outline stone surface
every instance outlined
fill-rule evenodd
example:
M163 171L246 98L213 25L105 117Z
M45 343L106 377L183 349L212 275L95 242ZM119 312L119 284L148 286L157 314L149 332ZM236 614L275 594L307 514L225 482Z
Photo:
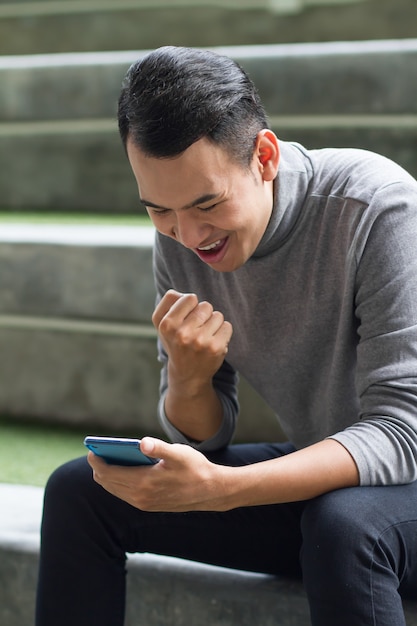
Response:
M210 566L162 556L146 554L128 556L128 574L126 626L138 626L145 623L151 626L205 626L209 624L227 626L251 626L256 623L265 626L309 626L310 622L306 598L301 585L295 581ZM33 623L38 563L39 539L43 492L42 488L0 484L0 497L2 504L0 511L0 623L4 626L27 626ZM407 603L405 607L407 626L417 626L417 607L415 603Z
M294 130L283 129L279 134L281 138L290 141L298 141L310 149L329 147L345 147L360 148L373 151L388 157L403 167L413 176L417 179L417 126L413 120L413 126L405 129L400 128L400 122L397 128L382 125L378 128L323 128L317 131L312 128L306 128Z
M159 379L159 364L156 360L156 340L148 336L125 336L122 329L103 333L92 327L79 331L75 324L71 330L57 330L52 326L49 330L47 320L42 329L31 328L30 320L25 328L13 328L13 319L8 327L0 326L0 343L2 347L2 358L0 362L0 414L15 419L83 427L99 434L121 434L127 432L132 435L153 434L164 437L156 419ZM277 441L285 439L271 410L242 379L239 392L241 408L235 441Z
M145 212L139 202L137 188L128 165L120 151L120 143L116 132L94 135L76 131L70 136L58 133L37 137L0 137L0 153L17 156L1 165L0 174L0 187L2 191L0 209L19 211L38 211L75 212L119 214ZM282 139L300 142L308 148L335 147L358 147L378 152L396 161L416 177L417 173L417 122L413 118L409 127L401 128L401 119L395 118L391 124L389 120L378 128L355 127L355 119L350 127L335 127L321 125L315 129L315 118L310 118L300 127L288 126L286 120L277 118L274 129Z
M129 555L126 626L136 626L146 623L152 626L184 625L203 626L211 624L250 626L254 623L261 623L265 626L275 626L277 622L274 616L276 611L281 615L281 626L309 626L307 603L300 584L272 577L208 566L177 559L146 554L142 555ZM27 626L33 622L38 560L40 523L42 506L43 489L29 486L0 484L0 496L2 503L0 514L0 623L4 626Z
M312 43L301 44L218 47L213 50L229 55L244 66L256 84L269 115L348 115L409 114L417 112L416 91L417 71L416 67L417 39L410 40ZM5 88L0 92L0 120L11 122L41 120L85 120L80 132L94 132L96 121L115 117L121 84L128 67L147 53L145 49L122 52L44 55L38 56L0 57L0 79ZM36 134L37 126L27 126L27 135ZM69 127L67 133L71 134L74 129ZM1 132L7 135L7 126ZM38 135L42 134L39 126Z
M130 561L128 581L128 595L136 601L130 601L127 607L126 626L138 626L145 623L153 623L157 626L206 626L210 625L233 626L252 626L256 624L264 626L310 626L308 605L302 587L299 582L268 576L219 568L181 560L151 555L135 555Z
M114 126L111 133L86 132L82 129L76 129L70 134L57 129L56 132L33 135L0 136L0 152L8 157L0 169L1 208L8 210L83 212L118 213L136 213L139 209L137 186L131 173Z
M99 430L104 434L123 432L129 429L136 434L157 434L156 412L159 378L159 365L156 359L156 340L148 337L134 337L96 333L93 328L88 332L58 330L17 329L0 327L0 340L2 347L2 358L0 362L0 415L55 424L65 424Z
M150 324L156 295L152 270L152 251L154 232L152 228L129 226L90 226L16 225L0 224L0 264L2 268L0 275L0 314L4 314L72 318L85 320L120 321L138 324Z
M156 334L151 322L155 296L152 274L152 253L153 229L144 227L8 225L3 223L0 229L0 291L2 295L0 306L0 344L3 350L0 365L0 414L16 418L89 427L107 433L162 434L156 420L160 366L157 360ZM240 385L241 414L236 435L238 441L279 440L284 438L273 413L243 379Z
M46 56L34 59L25 57L0 59L0 82L4 87L0 94L0 141L1 166L0 171L1 205L4 209L130 213L143 210L139 203L136 185L118 136L115 109L122 79L130 63L144 52L134 52ZM397 161L417 177L417 155L415 148L417 133L417 40L399 41L279 45L248 47L232 47L219 49L242 63L257 84L274 129L282 139L298 141L312 148L330 146L355 146L379 152Z
M26 54L31 53L151 48L166 44L200 46L276 43L294 42L402 38L415 36L415 0L329 0L322 2L295 0L247 1L235 2L202 2L198 0L187 2L146 3L120 2L117 11L111 2L82 3L68 1L63 10L59 2L32 3L27 1L24 7L10 0L0 10L0 54ZM36 4L42 5L42 11L36 9Z

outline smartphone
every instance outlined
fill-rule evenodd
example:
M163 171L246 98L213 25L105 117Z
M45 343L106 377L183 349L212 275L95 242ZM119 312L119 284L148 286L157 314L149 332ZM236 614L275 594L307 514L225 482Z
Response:
M84 440L84 445L95 454L103 458L110 464L126 466L151 465L159 461L147 456L141 452L139 447L140 443L140 439L106 437L88 436Z

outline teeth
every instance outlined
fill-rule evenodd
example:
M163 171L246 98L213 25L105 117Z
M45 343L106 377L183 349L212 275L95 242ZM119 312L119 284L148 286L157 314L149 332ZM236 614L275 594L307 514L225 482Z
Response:
M219 240L207 246L197 248L199 249L197 250L206 251L213 249L221 243L221 240Z

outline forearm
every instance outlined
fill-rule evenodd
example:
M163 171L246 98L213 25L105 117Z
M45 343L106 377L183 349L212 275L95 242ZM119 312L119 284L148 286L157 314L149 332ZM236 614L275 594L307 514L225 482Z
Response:
M217 394L210 381L205 385L201 386L197 389L193 390L190 386L183 387L173 384L168 386L164 407L166 416L172 425L189 439L200 442L209 439L214 436L221 426L223 417L223 409L222 404Z
M165 416L174 427L189 439L201 442L211 438L217 433L223 421L223 406L213 386L213 378L223 363L232 333L231 323L225 321L222 312L212 310L213 306L207 302L199 302L196 294L182 294L170 289L161 300L154 312L152 320L157 330L167 358L166 369L166 388L164 410Z
M224 511L245 506L263 505L309 499L329 491L358 485L358 473L353 459L342 445L333 440L326 440L305 449L280 458L241 467L229 467L213 464L200 452L188 445L170 444L158 439L143 437L141 444L142 453L161 460L154 465L146 467L124 467L109 465L93 454L89 453L89 461L94 470L94 479L111 493L141 510L172 512L199 511Z
M216 504L216 510L225 510L245 506L273 504L295 501L306 500L337 489L359 485L359 475L355 462L347 450L336 441L328 439L288 455L272 460L237 468L220 467L215 470L219 473L216 482L223 487L217 492L221 495Z

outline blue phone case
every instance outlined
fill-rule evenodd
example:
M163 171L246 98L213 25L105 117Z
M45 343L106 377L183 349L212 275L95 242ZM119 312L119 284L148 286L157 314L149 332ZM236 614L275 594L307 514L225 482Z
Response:
M84 445L95 454L105 459L110 464L129 466L148 465L155 464L157 460L146 456L139 449L140 439L87 436L84 441Z

